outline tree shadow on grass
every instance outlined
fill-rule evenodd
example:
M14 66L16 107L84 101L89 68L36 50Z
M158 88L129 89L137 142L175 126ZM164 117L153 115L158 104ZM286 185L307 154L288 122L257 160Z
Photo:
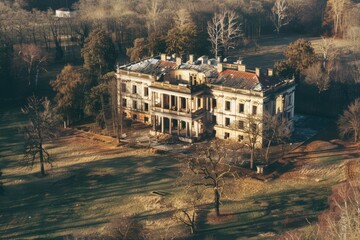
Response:
M252 203L251 209L225 214L234 216L236 217L222 223L217 223L216 225L203 223L199 233L199 237L203 237L210 234L219 239L245 239L258 236L261 233L271 232L276 233L281 233L295 227L299 227L304 226L317 219L317 215L328 207L327 202L327 196L332 190L321 187L316 187L312 188L304 188L295 190L291 190L269 194L259 194L251 198L236 202L232 201L223 202L227 205L236 204Z

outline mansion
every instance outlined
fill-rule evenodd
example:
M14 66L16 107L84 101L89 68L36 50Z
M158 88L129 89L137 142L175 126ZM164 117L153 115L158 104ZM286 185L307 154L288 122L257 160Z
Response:
M232 139L238 141L246 141L246 130L249 126L249 117L262 121L264 111L287 120L289 128L293 128L295 80L291 79L284 79L273 75L273 69L268 69L264 75L258 67L252 71L247 69L241 61L231 62L223 62L219 59L209 59L205 56L195 60L191 54L185 63L181 57L162 55L117 67L118 103L121 107L121 111L126 117L152 125L151 134L162 133L178 136L181 141L193 142L207 136L213 136L223 139ZM261 137L258 144L263 145Z

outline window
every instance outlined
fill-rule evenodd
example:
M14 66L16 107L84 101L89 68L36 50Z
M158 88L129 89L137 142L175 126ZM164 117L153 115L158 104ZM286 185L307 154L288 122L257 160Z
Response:
M148 103L144 103L144 111L149 111L149 104Z
M212 115L212 122L213 124L217 124L217 119L216 115Z
M225 110L230 111L231 105L230 101L225 101Z
M137 87L138 86L134 85L132 87L132 92L133 94L137 94Z
M126 92L126 83L122 83L121 86L121 90L122 92Z
M133 100L133 109L137 109L137 101Z
M230 133L226 132L224 134L224 139L228 139L230 137Z
M197 101L197 107L200 108L201 106L201 98L198 98Z
M144 96L148 96L149 94L148 87L144 87Z
M133 114L132 118L133 120L137 120L137 114Z
M238 141L240 142L244 140L244 136L242 135L238 135Z
M253 106L252 109L252 115L256 115L257 113L257 106Z
M230 118L225 118L225 126L230 126Z
M239 120L238 125L239 130L240 129L244 129L244 121Z
M217 103L216 99L212 99L212 107L215 108L217 107Z
M124 98L122 100L122 105L123 107L127 107L127 100L128 99Z
M244 104L240 103L239 106L239 113L244 113Z
M148 117L144 117L144 122L147 123L149 122L149 118Z

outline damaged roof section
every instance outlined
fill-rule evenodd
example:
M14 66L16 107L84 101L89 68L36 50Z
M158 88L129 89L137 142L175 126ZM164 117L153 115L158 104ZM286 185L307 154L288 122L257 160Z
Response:
M250 72L246 72L229 69L226 69L220 73L217 78L208 83L228 87L247 90L262 91L266 90L281 83L286 80L278 77L272 76L263 75L257 76L256 73Z
M255 71L247 70L245 65L241 64L241 61L234 62L233 64L222 63L217 60L216 65L212 64L207 64L205 60L199 64L189 60L187 63L181 61L181 58L176 58L167 59L165 55L160 57L156 57L143 60L118 67L119 70L123 70L156 76L158 80L164 79L172 83L181 83L180 79L184 81L186 77L182 79L172 74L172 71L177 69L182 70L193 70L199 73L203 73L206 79L204 83L233 88L238 89L258 91L261 92L285 83L289 80L273 75L273 69L268 69L268 74L261 74L260 68L256 68ZM166 76L163 78L159 78L162 76ZM171 81L175 79L177 81Z
M132 63L128 65L121 66L120 69L146 74L157 76L161 75L168 72L169 71L176 68L176 62L164 61L154 58L150 58L150 59L143 60L135 63Z

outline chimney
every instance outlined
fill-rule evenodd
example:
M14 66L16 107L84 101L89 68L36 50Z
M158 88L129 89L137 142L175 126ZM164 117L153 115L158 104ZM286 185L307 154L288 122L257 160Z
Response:
M209 65L211 65L211 60L208 60L207 63Z
M182 58L180 57L176 57L176 65L179 66L182 64Z
M221 63L221 56L217 56L216 58L218 63Z
M246 70L246 65L240 64L238 66L238 71L243 72L247 71Z
M189 57L189 64L193 64L194 62L194 54L190 54Z
M223 71L223 64L222 63L218 63L217 66L217 72L220 73Z
M174 59L176 59L177 55L178 54L174 53L170 56Z
M166 61L166 54L161 54L161 59L162 61Z
M273 76L273 69L272 68L268 68L268 76L271 77Z
M260 74L260 68L256 67L255 70L256 76L258 76L259 78Z

